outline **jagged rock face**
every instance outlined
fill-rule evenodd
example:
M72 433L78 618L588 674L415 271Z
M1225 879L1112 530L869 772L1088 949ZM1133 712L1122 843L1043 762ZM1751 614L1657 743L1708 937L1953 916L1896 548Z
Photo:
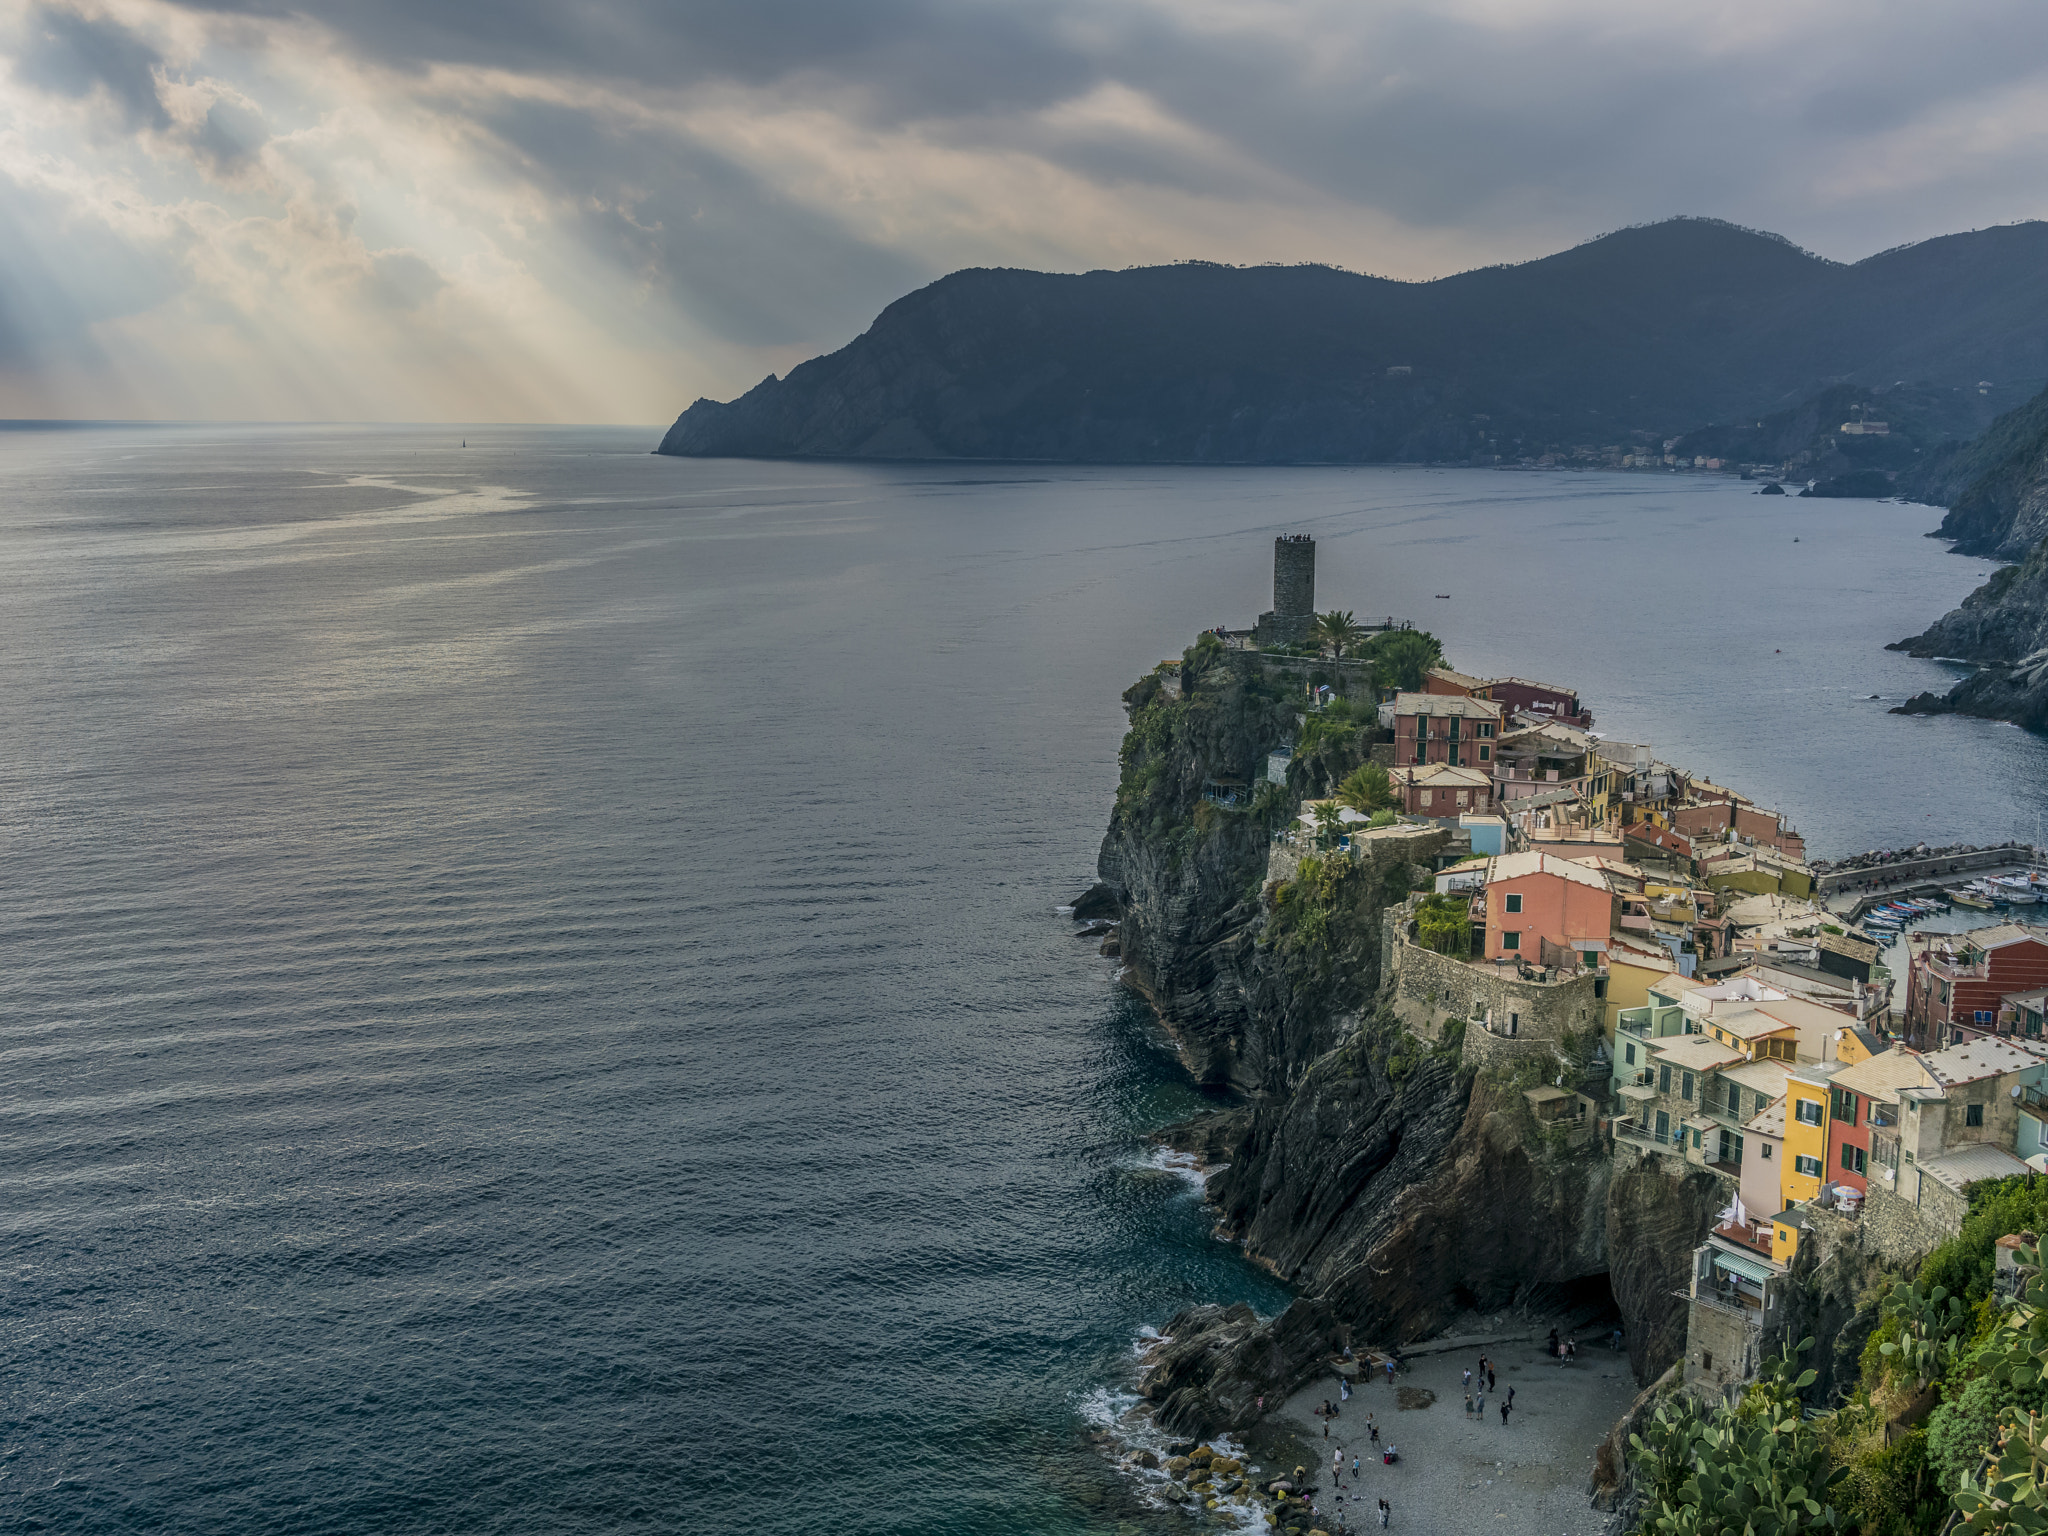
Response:
M1318 1362L1340 1347L1341 1336L1326 1308L1312 1302L1297 1302L1273 1322L1262 1325L1248 1305L1195 1307L1176 1316L1162 1330L1170 1341L1156 1351L1141 1381L1141 1392L1155 1405L1160 1422L1171 1431L1206 1438L1230 1428L1255 1423L1261 1413L1261 1397L1276 1404L1309 1377Z
M2034 730L2048 729L2048 648L2026 657L2013 667L1989 666L1956 684L1946 696L1923 692L1891 712L1925 715L1955 713L1987 719L2008 720Z
M1765 1334L1760 1345L1767 1356L1807 1339L1815 1340L1815 1348L1802 1357L1802 1364L1815 1370L1815 1380L1802 1396L1820 1409L1839 1407L1859 1383L1862 1352L1880 1314L1875 1300L1904 1274L1863 1247L1857 1225L1841 1217L1819 1216L1811 1219L1783 1288L1777 1321Z
M1956 541L1957 552L2018 561L2048 533L2048 390L2025 405L1998 418L1984 434L1961 451L1949 472L1962 478L1951 499L1938 494L1943 487L1927 487L1950 506L1937 532Z
M1329 1303L1338 1318L1361 1338L1403 1341L1437 1331L1462 1308L1509 1305L1535 1288L1598 1275L1605 1267L1607 1159L1594 1148L1553 1153L1536 1135L1518 1086L1471 1078L1452 1053L1429 1051L1396 1080L1385 1058L1362 1041L1322 1059L1288 1100L1260 1104L1247 1142L1211 1192L1252 1254Z
M1693 1252L1711 1227L1716 1213L1728 1202L1730 1187L1713 1174L1691 1168L1680 1174L1673 1160L1654 1156L1614 1174L1608 1193L1606 1224L1609 1287L1624 1316L1633 1373L1638 1382L1650 1382L1684 1354L1687 1332L1687 1292Z
M1982 662L2012 663L2048 646L2048 545L2037 545L2021 564L2003 568L1923 633L1888 647L1917 656L1942 656Z

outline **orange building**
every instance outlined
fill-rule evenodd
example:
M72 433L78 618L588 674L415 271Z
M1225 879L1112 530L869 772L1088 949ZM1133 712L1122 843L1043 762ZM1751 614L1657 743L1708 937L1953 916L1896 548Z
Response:
M1604 875L1596 869L1540 850L1497 857L1489 861L1486 888L1486 959L1518 958L1534 965L1565 963L1561 952L1576 952L1581 964L1593 964L1607 948L1616 923L1616 900Z

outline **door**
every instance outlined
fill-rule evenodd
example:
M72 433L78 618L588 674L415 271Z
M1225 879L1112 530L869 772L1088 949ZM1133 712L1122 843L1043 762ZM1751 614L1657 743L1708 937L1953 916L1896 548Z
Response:
M1669 1142L1669 1113L1660 1109L1656 1114L1656 1138L1659 1143Z

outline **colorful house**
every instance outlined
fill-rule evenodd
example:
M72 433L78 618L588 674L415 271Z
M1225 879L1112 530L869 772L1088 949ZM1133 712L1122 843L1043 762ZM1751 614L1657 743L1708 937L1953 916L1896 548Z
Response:
M1395 734L1394 764L1403 767L1444 762L1454 766L1490 766L1501 720L1499 705L1465 696L1402 692L1387 708Z
M1963 1038L1998 1035L2003 999L2048 985L2048 931L2013 922L1955 935L1913 935L1906 990L1905 1022L1908 1039L1923 1048L1935 1049Z
M1782 1209L1816 1198L1826 1178L1828 1143L1828 1112L1831 1078L1843 1068L1836 1062L1810 1062L1794 1065L1786 1078L1785 1125L1780 1185Z
M1936 1086L1936 1079L1919 1055L1900 1047L1845 1065L1830 1082L1827 1155L1828 1179L1863 1194L1872 1173L1868 1166L1873 1132L1896 1131L1901 1113L1900 1089Z
M1603 875L1585 865L1539 851L1500 856L1491 861L1485 894L1487 960L1518 959L1532 965L1595 964L1608 947L1614 926L1614 897Z

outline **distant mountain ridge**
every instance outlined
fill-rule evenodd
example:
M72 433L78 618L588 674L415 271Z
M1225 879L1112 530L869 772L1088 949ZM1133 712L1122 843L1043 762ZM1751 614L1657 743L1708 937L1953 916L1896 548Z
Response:
M1778 237L1711 220L1680 219L1618 232L1544 259L1412 284L1318 267L1237 268L1198 264L1066 275L998 268L959 271L891 304L857 340L725 403L700 399L681 414L658 451L689 456L1018 459L1069 462L1363 462L1482 459L1683 432L1713 421L1752 419L1836 382L1888 385L1900 380L1956 390L2048 377L2048 224L2036 222L1937 238L1846 265L1821 259Z

